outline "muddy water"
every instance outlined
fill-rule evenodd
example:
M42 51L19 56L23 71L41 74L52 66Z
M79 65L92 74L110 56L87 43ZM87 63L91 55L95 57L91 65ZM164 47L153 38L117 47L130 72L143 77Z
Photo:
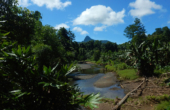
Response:
M111 98L115 99L116 97L123 98L125 96L124 91L119 85L119 82L118 82L115 84L109 87L101 88L95 87L93 84L105 74L106 72L104 69L104 67L98 65L90 64L86 64L91 66L91 68L87 69L80 70L79 72L75 72L71 75L74 76L85 76L91 74L89 75L94 75L94 77L87 79L79 80L75 80L71 83L73 84L77 84L79 87L81 92L84 92L85 96L87 94L96 93L100 93L101 96L107 98ZM111 88L116 88L116 90L114 89Z

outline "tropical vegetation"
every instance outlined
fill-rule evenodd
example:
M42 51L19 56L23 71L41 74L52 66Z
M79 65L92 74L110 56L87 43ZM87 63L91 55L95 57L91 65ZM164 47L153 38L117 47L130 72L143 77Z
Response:
M92 108L97 107L96 105L100 99L99 94L91 94L84 97L76 85L70 85L67 76L70 73L75 69L74 62L81 61L90 61L101 65L105 65L108 71L112 71L117 72L119 76L123 77L123 79L135 79L141 76L149 77L154 75L158 76L165 72L170 71L170 29L166 26L162 28L156 28L153 34L146 35L146 31L144 26L138 18L135 19L134 23L126 27L123 34L129 39L129 41L119 45L112 42L103 43L98 40L91 40L87 42L83 42L79 43L75 41L75 36L73 32L64 28L56 29L49 25L42 25L41 21L42 17L40 11L31 11L26 8L18 7L16 0L3 0L0 4L1 9L0 14L0 66L0 108L11 110L32 109L41 109L45 110L62 109L76 109L82 106L88 106ZM168 102L160 102L166 106Z

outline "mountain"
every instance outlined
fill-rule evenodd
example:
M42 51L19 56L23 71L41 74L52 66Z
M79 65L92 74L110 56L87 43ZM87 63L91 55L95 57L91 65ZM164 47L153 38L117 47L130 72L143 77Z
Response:
M92 39L88 36L86 36L84 40L85 41L81 41L83 42L87 42L92 40L97 41L93 39ZM98 40L101 41L102 43L106 43L110 41L106 40ZM81 43L81 42L77 42L80 43Z
M84 41L81 42L87 42L92 40L94 39L92 39L88 36L86 36L84 40Z

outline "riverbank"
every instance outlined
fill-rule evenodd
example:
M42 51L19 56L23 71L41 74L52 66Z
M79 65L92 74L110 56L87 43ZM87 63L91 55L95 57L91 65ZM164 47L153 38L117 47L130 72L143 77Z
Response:
M136 109L143 110L156 110L154 109L160 110L162 110L158 108L165 106L166 102L166 101L170 101L168 98L170 95L170 87L166 85L165 80L166 80L170 77L165 76L167 77L158 78L156 77L149 77L147 81L138 89L134 92L130 94L129 98L127 98L125 102L121 105L120 110L138 110ZM142 83L144 78L138 77L139 78L135 78L135 80L121 80L120 86L124 89L125 94L129 93L131 91L141 84ZM116 99L114 102L104 101L98 105L99 108L92 109L95 110L113 110L113 108L115 105L114 103L118 101ZM88 108L88 110L92 110L90 109ZM160 102L163 101L165 102ZM90 63L89 61L88 63Z

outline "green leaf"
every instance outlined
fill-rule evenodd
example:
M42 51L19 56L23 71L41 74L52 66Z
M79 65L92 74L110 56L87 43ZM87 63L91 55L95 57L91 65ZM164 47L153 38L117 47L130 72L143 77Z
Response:
M25 52L26 53L28 53L30 50L30 46L28 46Z
M17 57L17 55L12 53L6 53L11 56Z
M60 62L58 62L55 67L52 68L51 72L52 72L58 67L59 63Z
M95 105L100 103L100 101L99 100L103 98L98 96L100 96L99 92L98 94L91 94L85 97L84 100L84 105L85 107L89 106L91 109L96 108L97 108L97 105Z
M21 92L21 90L12 90L14 91L9 91L12 93Z
M4 58L0 57L0 60L4 60Z
M50 86L50 83L45 83L43 87L48 86Z
M19 44L17 52L20 57L22 53L21 47Z
M39 82L38 85L47 83L45 82Z
M2 51L7 58L9 56L6 52Z
M22 93L16 97L18 97L18 98L26 94L26 92Z

